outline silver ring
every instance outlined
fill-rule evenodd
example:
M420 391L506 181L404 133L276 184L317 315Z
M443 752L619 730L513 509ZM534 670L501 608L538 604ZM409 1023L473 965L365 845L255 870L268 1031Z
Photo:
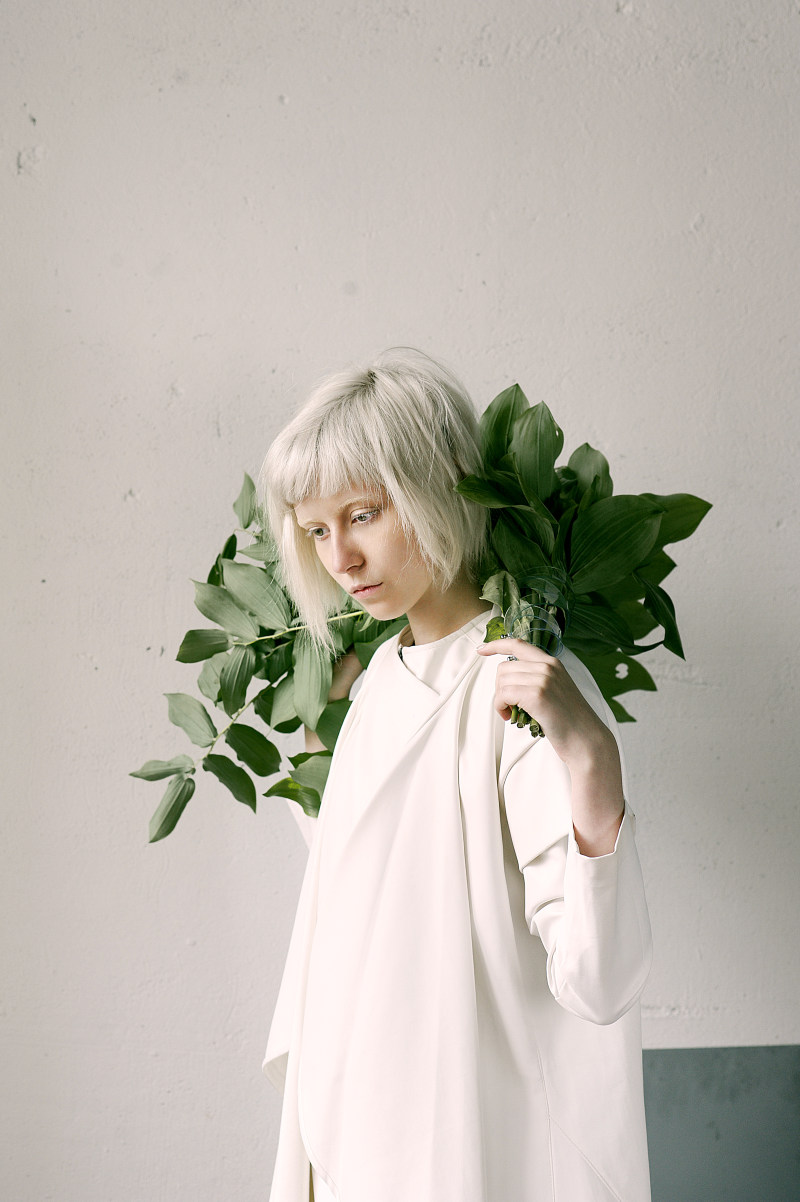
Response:
M517 657L513 655L510 655L506 657L506 661L508 662L512 661L516 662L517 661Z

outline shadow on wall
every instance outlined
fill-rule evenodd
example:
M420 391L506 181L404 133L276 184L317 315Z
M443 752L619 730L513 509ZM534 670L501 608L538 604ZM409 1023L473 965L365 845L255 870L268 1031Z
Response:
M653 1202L800 1202L800 1046L650 1050L644 1051L644 1077Z

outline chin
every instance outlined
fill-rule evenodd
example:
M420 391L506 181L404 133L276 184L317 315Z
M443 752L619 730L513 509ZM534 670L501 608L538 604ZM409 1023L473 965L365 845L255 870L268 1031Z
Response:
M357 604L366 612L377 620L382 621L391 621L403 615L405 611L390 601L376 598L375 600L366 599L364 600L357 600Z

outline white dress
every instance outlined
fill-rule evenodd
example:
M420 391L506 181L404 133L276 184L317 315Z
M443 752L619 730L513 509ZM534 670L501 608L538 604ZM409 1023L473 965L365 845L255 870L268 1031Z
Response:
M638 1000L649 970L651 936L628 804L613 853L595 858L581 856L571 829L568 773L547 742L503 723L492 707L499 658L475 655L493 608L439 642L406 649L400 661L396 637L378 649L340 735L303 886L265 1060L266 1074L285 1094L271 1202L308 1202L313 1165L315 1202L637 1202L648 1202L649 1184L641 1077L641 1037ZM588 700L613 730L614 722L588 672L566 651L564 663Z

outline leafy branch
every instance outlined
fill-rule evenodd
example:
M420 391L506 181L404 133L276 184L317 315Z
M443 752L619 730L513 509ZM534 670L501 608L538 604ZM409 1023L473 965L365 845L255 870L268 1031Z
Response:
M458 483L456 491L489 510L490 548L480 574L483 597L530 628L529 606L542 606L557 625L564 643L587 665L618 721L634 721L618 699L628 691L656 689L656 684L637 657L659 645L683 658L673 604L662 584L676 564L663 548L690 536L712 506L691 494L614 495L609 465L602 453L584 442L563 465L557 467L564 436L544 402L532 407L517 383L495 397L481 418L482 470ZM149 827L151 843L171 833L195 791L197 765L218 778L236 800L256 811L258 778L279 777L283 764L277 745L242 717L249 709L262 724L276 733L291 733L302 724L316 732L326 750L290 756L288 774L275 781L262 796L290 797L309 814L318 813L335 743L351 702L347 699L328 701L335 658L353 651L365 668L379 645L406 625L406 617L379 623L342 592L342 611L328 618L335 645L333 658L318 652L277 574L277 550L267 531L257 524L255 485L247 474L233 507L239 524L216 557L205 581L195 581L195 605L214 627L187 631L176 656L180 663L203 663L197 680L201 694L232 721L219 730L204 703L186 693L167 694L168 716L204 754L195 762L187 755L147 762L130 775L152 781L170 779ZM237 760L213 749L223 738ZM664 633L654 642L640 643L658 627ZM254 682L263 682L258 691L246 697ZM239 547L241 533L252 540Z
M495 398L481 418L483 473L460 481L456 491L490 508L491 550L484 571L483 597L497 602L505 613L531 580L535 583L527 594L536 603L545 600L542 590L554 586L559 598L555 611L565 644L587 665L618 721L635 721L617 698L633 690L655 691L656 683L636 657L660 645L684 659L673 603L662 584L676 564L663 548L691 536L712 505L690 493L615 495L606 456L586 443L575 449L564 466L556 466L565 439L545 402L532 407L517 383ZM638 642L660 627L663 635L654 642Z

